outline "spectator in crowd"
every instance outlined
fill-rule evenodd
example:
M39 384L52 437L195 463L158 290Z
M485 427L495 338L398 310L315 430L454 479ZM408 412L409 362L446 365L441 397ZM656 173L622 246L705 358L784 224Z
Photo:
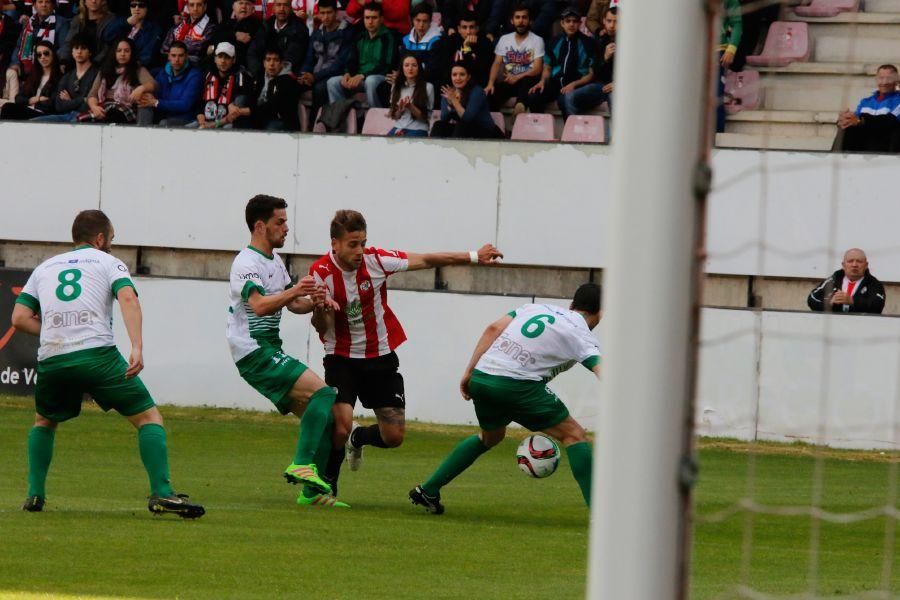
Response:
M235 46L236 53L236 61L239 66L247 66L247 59L250 46L254 37L262 27L263 20L254 16L263 12L256 13L254 4L252 0L237 0L233 2L231 17L225 20L217 26L216 30L212 37L212 43L208 48L208 54L212 55L215 47L222 42L228 42Z
M384 24L381 4L372 2L365 6L363 19L364 29L352 45L346 71L343 76L335 76L328 80L327 86L330 104L350 95L365 90L367 101L370 107L384 107L385 103L377 92L378 88L386 79L386 75L392 71L396 62L397 46L394 35Z
M69 64L72 60L70 39L78 33L84 33L92 38L94 45L94 59L97 63L101 63L105 60L110 44L126 32L124 22L109 11L107 0L80 0L78 15L72 20L71 25L67 38L60 51L60 57L65 64Z
M319 14L319 4L318 0L292 0L291 4L292 10L297 18L306 23L308 29L311 33L317 28L321 20Z
M592 65L595 53L594 40L579 31L582 18L575 8L568 7L561 13L561 25L563 33L552 40L546 54L541 81L536 84L529 92L527 107L534 112L543 112L549 102L557 101L563 117L567 118L570 113L571 103L565 97L593 81Z
M4 74L15 48L19 32L19 25L15 19L5 14L0 13L0 74ZM0 85L4 82L0 80Z
M146 68L155 65L159 55L159 50L162 40L162 30L158 22L148 19L149 7L149 0L131 0L129 6L131 15L126 19L127 36L134 41L139 60Z
M259 22L264 21L270 18L274 15L274 0L250 0L251 4L251 15Z
M392 86L389 114L394 123L387 135L392 136L428 137L431 110L434 105L434 89L433 84L427 81L419 60L414 54L407 54L401 62L401 72Z
M271 48L266 53L264 61L264 70L257 86L256 104L253 108L251 120L253 128L272 131L282 130L297 131L301 129L298 111L298 106L301 92L299 84L284 61L278 48Z
M720 37L719 52L720 74L719 72L716 132L723 132L725 128L725 80L726 70L730 69L734 62L738 47L741 43L743 29L742 10L739 0L724 0L724 12Z
M207 4L205 0L187 0L187 15L182 15L181 21L170 29L161 47L161 53L167 56L173 41L182 41L188 49L189 60L195 65L206 55L206 48L209 44L215 30L215 25L207 11Z
M141 109L138 124L147 125L158 123L165 127L177 127L186 125L194 120L203 82L203 75L199 67L192 65L188 59L187 48L183 42L174 41L169 49L168 62L156 75L156 92L144 94L137 103Z
M452 65L462 62L466 62L470 69L474 83L482 87L486 86L488 81L491 67L494 60L494 44L480 33L480 26L475 13L468 11L460 14L457 22L456 31L447 38L444 55L445 63L442 69L442 82L448 82Z
M600 35L595 45L596 51L591 69L592 73L592 79L590 83L581 86L574 90L561 95L557 100L560 110L567 116L577 114L586 114L598 107L606 101L611 110L614 85L614 75L613 70L616 45L617 17L617 3L613 2L604 15L602 20L603 24Z
M562 3L557 0L493 0L490 16L487 23L487 32L491 40L498 38L502 35L518 31L517 25L508 17L516 10L523 8L529 12L529 18L530 30L545 40L550 40L554 24L559 17Z
M248 68L254 76L261 75L266 51L271 48L278 48L287 64L290 71L296 75L300 74L309 44L309 32L305 22L297 18L293 13L291 7L291 0L274 0L274 16L265 22L254 38L248 53Z
M884 287L881 282L870 273L865 252L858 248L852 248L845 252L840 269L812 290L807 301L809 308L814 311L820 312L824 311L879 314L883 311L886 297Z
M441 116L432 129L432 137L444 137L486 139L499 139L505 137L493 120L484 89L474 82L466 62L453 65L451 72L451 86L442 87Z
M67 37L70 23L68 19L56 14L56 5L55 0L35 0L33 7L33 16L23 18L21 31L10 59L10 65L6 72L6 88L12 99L18 94L19 82L30 74L34 60L33 53L38 41L48 41L58 50Z
M378 4L382 9L383 24L398 36L403 36L410 32L410 0L381 0ZM375 3L369 0L349 0L346 9L346 18L354 25L358 23L361 17L365 20L365 8Z
M591 0L586 19L586 28L594 35L598 38L605 31L603 21L606 11L611 5L610 0Z
M215 48L215 69L207 73L204 84L202 112L197 115L196 121L188 126L203 129L226 128L243 128L248 126L253 98L253 78L242 68L237 66L235 60L236 52L232 44L223 41Z
M428 81L434 85L439 84L440 80L440 66L442 61L443 41L442 33L439 27L433 23L433 9L427 0L424 0L411 9L413 27L408 34L402 38L402 53L411 54L417 58L424 75Z
M528 8L521 4L515 7L511 14L511 21L515 29L513 33L506 34L499 39L495 48L495 57L485 91L491 97L495 111L503 106L510 97L515 97L516 101L514 115L524 112L529 90L539 81L543 71L544 40L530 30L530 17Z
M464 16L475 24L478 29L483 29L489 17L492 5L490 0L445 0L437 5L441 8L441 20L448 37L461 33L460 26Z
M351 29L342 27L337 15L337 7L336 0L319 0L318 5L318 16L321 24L311 35L308 51L298 80L303 90L313 89L313 110L328 103L327 81L333 77L340 77L345 71L353 43Z
M0 119L7 120L27 120L42 116L53 112L54 108L53 101L54 91L61 76L59 60L54 47L49 41L41 40L35 46L34 54L37 64L28 76L14 102L7 102L0 107Z
M845 110L840 113L837 122L840 132L838 139L838 147L843 151L878 152L900 152L900 93L897 89L898 79L898 68L888 63L878 68L876 74L876 92L860 101L855 111Z
M146 68L139 64L134 43L130 38L124 37L114 44L114 51L109 52L87 97L87 102L92 120L110 123L137 123L137 110L148 110L139 108L138 102L145 93L153 93L155 89L155 81Z
M75 122L81 114L88 113L89 109L86 100L88 94L93 85L99 70L92 62L92 49L93 40L85 34L78 34L71 39L71 50L74 64L61 78L54 92L54 114L38 117L35 121L60 122Z

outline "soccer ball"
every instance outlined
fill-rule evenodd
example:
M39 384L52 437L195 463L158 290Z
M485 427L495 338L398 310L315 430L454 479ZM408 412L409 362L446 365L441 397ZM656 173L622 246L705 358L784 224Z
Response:
M553 440L543 435L536 434L528 437L522 441L517 450L517 462L520 469L528 475L535 478L544 478L553 474L558 467L560 453L559 448Z

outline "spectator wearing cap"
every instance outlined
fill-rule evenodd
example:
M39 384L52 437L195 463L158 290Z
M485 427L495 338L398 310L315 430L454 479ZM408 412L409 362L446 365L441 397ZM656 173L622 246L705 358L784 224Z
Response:
M497 39L502 35L515 32L516 28L509 15L520 6L528 9L530 20L530 30L545 40L549 40L552 34L553 27L559 16L562 3L557 0L494 0L486 27L488 35L493 39Z
M253 78L242 68L237 66L235 60L236 52L234 46L228 42L222 42L215 48L215 68L206 75L202 95L202 110L196 117L196 121L188 126L202 129L225 128L242 128L248 126L253 98Z
M205 0L187 0L186 6L187 14L183 15L181 21L169 30L161 47L161 53L167 57L170 47L174 41L181 41L187 46L189 59L195 66L206 55L206 48L210 43L215 30L215 25L207 11L207 4Z
M94 45L94 61L101 64L105 59L110 46L117 39L127 32L125 22L110 11L106 0L80 0L78 15L73 19L65 42L60 49L60 57L64 64L68 64L72 61L71 52L71 38L78 33L84 33L92 38Z
M266 51L272 48L277 48L281 54L290 71L296 75L300 74L309 44L309 33L306 23L294 15L291 8L291 0L274 0L274 16L267 20L255 35L248 52L247 67L256 77L262 73Z
M598 107L606 101L611 109L614 86L614 75L613 70L616 47L617 15L617 2L612 2L603 17L602 31L595 45L595 53L591 67L592 77L590 82L560 96L557 100L560 109L565 115L586 114Z
M263 19L255 17L255 10L254 3L250 0L236 0L232 5L232 15L219 24L212 37L212 42L208 49L208 55L212 55L216 46L222 42L228 42L235 46L236 52L236 61L239 66L247 67L247 58L250 46L254 37L262 27Z
M140 62L145 66L150 67L155 65L158 60L163 31L159 24L152 20L148 19L149 7L148 0L132 0L129 4L130 14L126 21L127 27L127 36L134 41Z
M327 83L329 102L333 103L357 92L365 91L369 107L384 107L386 103L378 94L378 87L386 81L386 75L392 72L397 61L397 45L394 35L383 23L382 7L379 3L371 2L365 6L363 19L364 29L352 45L346 71L343 76L332 77Z
M592 67L595 53L594 40L579 31L582 17L574 7L566 7L561 14L561 25L563 33L552 40L546 52L541 81L530 89L526 105L532 112L543 112L548 104L559 99L558 104L564 119L569 116L570 103L566 102L565 96L590 83L593 79Z
M80 34L73 37L71 42L74 65L63 75L56 87L53 100L54 106L54 113L36 118L35 121L54 122L75 122L81 114L87 113L89 109L86 99L100 70L92 62L92 40L86 35Z
M194 120L203 84L203 75L199 67L192 65L188 59L187 48L183 42L176 41L170 46L167 64L156 75L156 93L146 94L139 100L139 106L150 110L139 112L139 125L147 125L158 123L163 126L172 127L184 126Z
M337 7L336 0L320 0L318 4L318 17L321 25L312 32L305 60L298 80L303 90L313 89L313 111L329 102L327 84L328 80L333 77L340 77L345 71L353 43L351 28L342 27L337 15Z
M298 107L301 89L296 79L291 73L287 65L282 59L280 52L277 48L270 48L266 53L263 72L257 83L255 104L252 111L251 126L255 129L274 131L284 130L291 131L300 131Z
M845 110L840 113L837 123L839 128L838 145L842 151L877 152L900 152L900 93L897 89L898 79L898 68L890 64L880 65L876 72L876 92L860 101L855 111Z
M808 305L811 310L819 312L826 311L834 312L879 314L883 311L886 297L883 284L870 273L867 257L864 251L858 248L852 248L845 252L840 269L834 272L833 275L814 288L808 297Z
M484 36L476 14L470 11L466 11L459 15L456 26L456 32L448 36L445 47L442 83L446 85L449 81L452 65L463 62L467 63L473 82L483 88L487 84L492 64L494 60L494 44Z
M499 38L495 50L495 56L485 93L491 96L494 110L499 110L511 96L516 98L514 111L515 115L525 111L529 90L540 81L543 71L543 58L545 53L544 40L530 30L530 14L526 5L518 4L512 11L510 20L516 30Z

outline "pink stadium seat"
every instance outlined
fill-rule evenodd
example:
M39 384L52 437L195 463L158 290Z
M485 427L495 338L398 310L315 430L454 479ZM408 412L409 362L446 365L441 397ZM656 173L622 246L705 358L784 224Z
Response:
M522 113L517 116L513 126L511 139L523 141L554 141L554 123L553 116L548 114L532 113Z
M762 93L759 73L755 71L732 72L728 70L725 80L725 94L731 98L725 102L726 113L733 114L743 110L755 110L760 106Z
M493 120L499 129L506 135L506 130L505 119L503 114L499 112L492 112L491 115Z
M381 108L375 108L367 110L362 131L362 135L371 135L382 136L387 135L390 130L393 126L393 121L388 116L388 110Z
M762 54L747 57L747 63L756 66L767 66L782 67L796 61L808 61L811 53L811 45L807 24L803 22L786 22L778 21L771 25L767 36Z
M798 6L793 9L797 15L805 17L833 17L842 12L859 12L859 0L813 0L806 6Z
M562 142L601 143L606 142L606 132L605 121L602 116L588 115L573 115L568 117L565 123L562 135Z

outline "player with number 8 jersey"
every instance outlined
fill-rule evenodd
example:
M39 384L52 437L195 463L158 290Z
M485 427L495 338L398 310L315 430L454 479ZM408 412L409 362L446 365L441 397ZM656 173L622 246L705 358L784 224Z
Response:
M50 258L35 269L17 299L11 321L16 329L40 337L35 395L36 418L28 439L29 491L23 510L40 513L45 503L45 488L58 424L79 415L84 394L89 395L105 411L114 409L128 419L137 430L140 453L150 482L151 494L148 508L153 514L173 513L185 518L195 518L204 515L204 507L188 502L186 496L175 494L170 483L165 431L160 413L138 374L143 369L142 316L135 288L125 263L109 254L114 232L108 217L98 209L79 212L72 226L73 240L77 246L74 250ZM116 349L112 330L113 302L118 299L132 348L128 362Z

